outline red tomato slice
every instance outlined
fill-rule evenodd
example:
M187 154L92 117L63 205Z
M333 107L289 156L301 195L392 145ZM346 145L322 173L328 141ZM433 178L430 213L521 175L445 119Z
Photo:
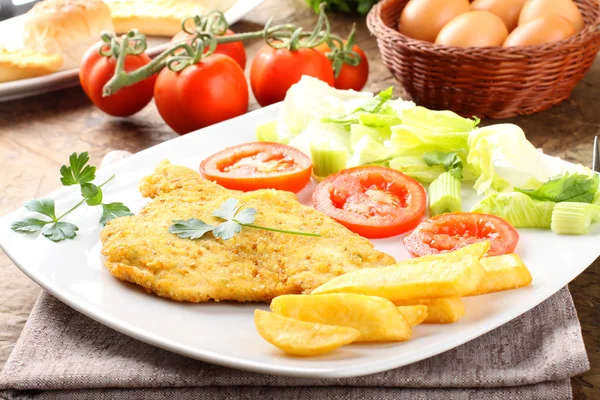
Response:
M405 232L417 226L423 217L426 206L426 192L422 185L415 180L393 169L376 166L367 166L343 170L328 177L318 185L313 194L313 204L316 209L324 213L354 232L368 238L380 238L392 236Z
M200 164L200 171L203 177L216 182L226 188L234 190L249 191L269 188L293 192L297 192L304 188L310 179L312 170L312 162L308 156L293 147L276 143L264 142L253 142L230 147L207 158Z
M518 231L506 221L494 215L475 213L449 213L436 216L422 223L410 234L404 240L404 244L408 251L415 256L422 256L450 252L474 243L486 240L490 240L490 249L487 255L491 256L512 253L516 247L519 237Z

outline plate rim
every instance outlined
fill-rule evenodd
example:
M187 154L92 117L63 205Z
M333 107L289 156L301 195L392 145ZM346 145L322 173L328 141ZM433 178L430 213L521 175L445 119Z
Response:
M591 265L598 256L592 256L591 260L586 257L586 267L570 269L566 275L567 283L563 284L557 281L546 284L543 288L532 293L532 306L524 310L511 308L497 314L497 319L493 322L474 330L468 334L459 336L439 348L429 351L413 350L420 355L410 357L410 363L398 360L401 356L391 357L383 362L377 360L357 363L355 365L329 368L301 367L292 367L273 364L269 365L217 353L180 344L173 340L156 335L149 331L138 328L133 324L114 317L94 305L79 305L72 295L58 288L51 282L36 276L34 270L18 262L15 257L0 238L0 247L11 261L27 276L37 284L71 308L112 329L138 340L168 351L221 366L266 374L288 376L303 378L347 378L377 373L409 365L446 352L481 336L509 322L532 309L560 290ZM204 135L204 129L220 129L238 119L254 119L263 114L277 115L282 103L278 103L249 112L243 115L155 145L102 168L103 174L110 174L126 163L135 162L137 158L145 157L147 153L161 147L181 141L191 140L192 137ZM67 191L68 187L62 187L43 197L56 197ZM21 207L0 217L0 221L7 220L24 209ZM560 160L570 165L574 165L563 160Z
M384 362L376 361L359 362L355 365L331 368L295 367L258 364L254 362L180 344L170 339L158 336L146 330L137 328L134 324L116 318L94 305L81 305L68 293L55 286L52 282L41 279L35 275L35 271L20 263L7 247L0 240L0 247L14 264L28 277L68 306L102 324L133 338L160 348L192 358L227 367L268 374L309 378L345 378L371 374L405 366L442 353L468 342L507 323L535 307L565 286L554 281L544 286L544 290L532 293L533 305L525 310L509 309L498 314L498 319L465 335L459 336L441 348L412 357L410 362L403 362L391 357ZM187 135L180 136L148 148L107 166L100 171L109 174L126 163L135 162L137 158L145 157L146 153L166 145L172 145L179 140L183 142L196 135L203 135L204 128ZM263 114L277 113L281 106L281 102L237 117L253 119ZM568 272L569 283L595 260L596 256L582 269L574 269ZM62 186L47 196L55 197L69 189ZM0 217L3 221L24 209L20 208ZM217 129L231 123L235 118L212 126L211 129Z

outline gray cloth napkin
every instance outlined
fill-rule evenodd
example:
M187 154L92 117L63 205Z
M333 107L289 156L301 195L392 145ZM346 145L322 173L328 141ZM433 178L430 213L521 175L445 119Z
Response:
M464 345L435 357L401 368L367 376L342 379L310 379L266 375L221 367L184 357L143 343L116 332L76 312L45 292L41 295L17 344L0 376L0 395L12 399L113 399L124 398L147 399L204 399L227 400L234 399L289 400L320 399L444 399L568 399L572 397L569 378L587 370L589 366L575 309L569 291L565 288L539 306L505 325Z

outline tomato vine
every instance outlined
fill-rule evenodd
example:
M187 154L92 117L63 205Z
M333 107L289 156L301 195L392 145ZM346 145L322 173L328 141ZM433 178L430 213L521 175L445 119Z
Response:
M124 69L126 55L139 55L145 52L147 48L146 37L135 29L119 37L104 32L101 37L104 44L100 48L100 55L107 57L115 57L117 61L114 75L103 87L103 97L110 96L125 87L139 82L159 72L164 68L177 72L197 63L202 59L213 54L218 44L228 43L262 38L270 46L277 49L288 49L293 52L303 48L314 48L326 42L332 50L325 55L332 61L335 78L339 75L343 64L357 66L361 61L360 55L352 50L355 39L356 30L354 25L346 41L331 32L329 21L324 11L324 7L321 7L318 19L312 31L306 32L300 27L290 24L273 25L273 18L269 19L262 30L224 36L229 26L223 13L216 11L212 11L206 15L187 18L182 23L182 30L193 36L191 41L185 40L174 44L156 57L149 63L135 70L127 72Z

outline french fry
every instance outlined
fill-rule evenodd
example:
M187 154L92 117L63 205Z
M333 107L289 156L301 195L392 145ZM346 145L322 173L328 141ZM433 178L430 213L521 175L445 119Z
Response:
M428 261L433 261L437 260L441 257L444 258L448 257L448 259L459 259L463 257L468 255L476 257L479 259L482 259L490 249L490 241L484 241L482 242L478 242L458 249L451 252L444 253L425 256L412 258L407 260L402 261L400 264L405 265L416 264Z
M422 323L425 321L428 315L428 307L424 305L411 305L409 306L398 306L397 309L406 319L408 323L411 327Z
M453 252L411 259L391 266L375 268L366 268L342 275L316 288L311 294L342 293L353 293L384 297L395 303L399 301L426 298L460 297L472 293L476 288L486 272L480 261L489 248L489 242L485 241L468 246Z
M281 350L291 355L308 356L323 354L334 350L355 340L360 336L360 332L354 328L319 324L301 321L286 317L273 313L261 310L255 310L254 319L256 327L260 335L267 341Z
M465 311L464 303L457 297L452 297L448 298L428 299L416 299L408 301L396 303L397 304L401 304L398 308L401 312L405 307L417 305L423 305L427 306L427 315L423 322L429 324L444 324L457 322L464 315Z
M352 327L362 333L356 342L377 341L403 341L411 338L411 328L404 315L399 313L394 304L385 298L379 297L354 294L324 294L322 295L285 295L279 296L272 300L270 307L273 312L279 315L303 321L329 325Z
M469 296L478 295L500 291L508 290L523 287L532 283L532 277L529 271L517 254L507 254L503 255L483 258L481 262L485 270L485 275L477 287Z

